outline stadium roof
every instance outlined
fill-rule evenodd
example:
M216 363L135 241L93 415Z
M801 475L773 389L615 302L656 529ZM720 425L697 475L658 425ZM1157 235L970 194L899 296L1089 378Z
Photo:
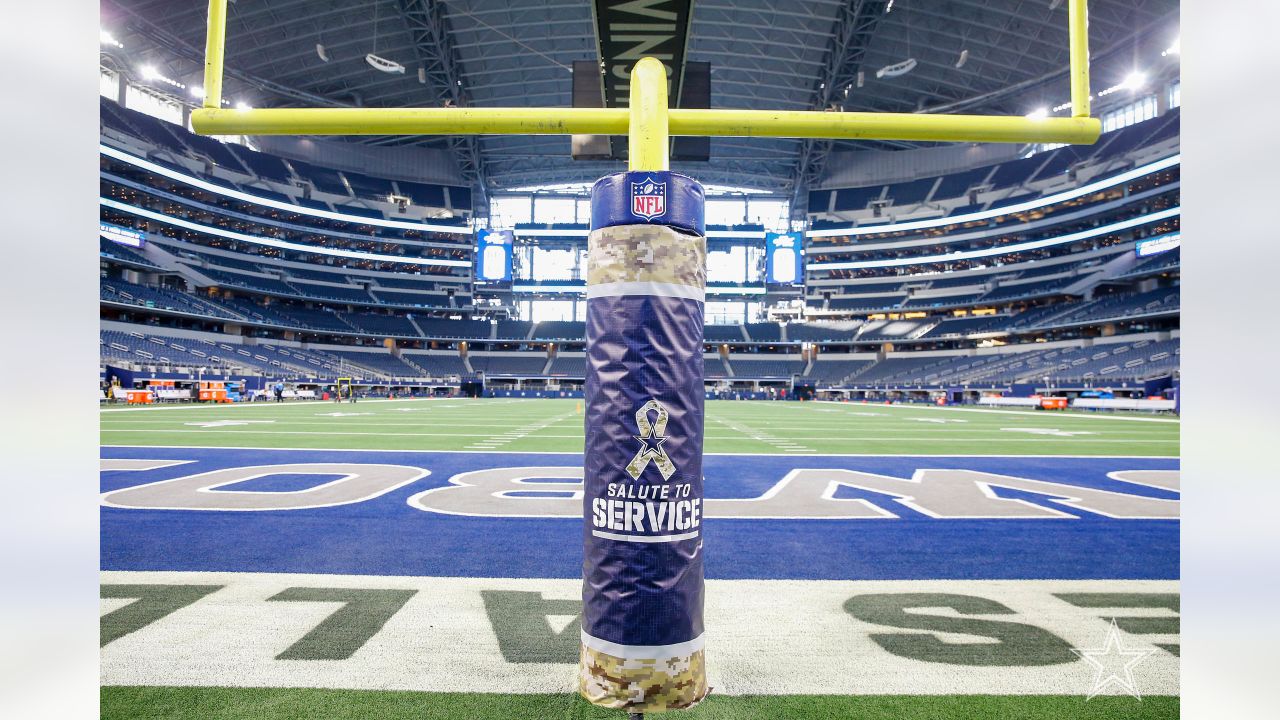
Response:
M685 60L712 63L712 107L764 109L840 109L852 111L1026 113L1067 99L1067 3L1052 0L694 0ZM226 95L257 107L340 106L389 107L439 106L447 102L475 106L570 106L572 61L599 59L592 0L370 0L233 0L229 11ZM102 23L125 47L104 49L118 69L131 75L147 63L191 87L201 83L206 3L164 0L102 0ZM586 182L622 167L619 162L571 160L567 136L466 138L359 138L352 141L385 144L409 143L453 149L462 173L489 192L536 184ZM705 182L799 196L822 175L829 151L915 147L909 143L807 141L760 138L714 138L710 163L673 163ZM1114 85L1177 37L1178 0L1090 0L1090 33L1095 89ZM370 52L405 65L405 74L379 73L364 60ZM918 65L903 76L877 78L876 69L914 57Z

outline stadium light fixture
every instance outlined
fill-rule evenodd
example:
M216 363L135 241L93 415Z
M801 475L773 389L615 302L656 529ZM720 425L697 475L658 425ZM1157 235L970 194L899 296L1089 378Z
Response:
M205 106L192 112L191 121L195 132L208 135L573 135L627 135L629 139L629 168L634 171L661 171L669 168L669 136L770 137L951 142L1064 143L1093 144L1101 133L1101 121L1090 116L1087 0L1068 0L1068 31L1072 116L1034 121L1018 116L762 110L669 108L665 67L655 58L642 58L632 71L632 101L628 108L472 108L266 108L232 113L221 109L228 0L209 0L205 61Z
M200 85L190 86L189 90L190 94L195 98L199 99L203 99L204 95L204 87Z
M253 109L251 105L244 101L240 101L235 104L235 110L242 112L247 111Z
M1180 55L1180 36L1177 36L1169 47L1161 53L1162 57L1166 57L1172 55Z
M139 68L140 73L144 79L163 83L179 89L187 89L185 84L165 76L154 65L144 65Z
M367 63L375 69L388 74L404 74L406 70L405 66L398 62L369 53L365 58Z
M1133 70L1119 83L1111 86L1099 92L1097 97L1103 97L1120 91L1127 90L1132 92L1142 88L1146 85L1147 79L1146 74L1137 70Z
M877 79L890 78L898 77L907 74L916 67L918 61L914 58L909 58L903 61L885 66L876 71L876 75Z
M123 49L123 44L117 40L106 30L100 30L100 44L112 46Z
M1025 117L1032 120L1042 120L1049 117L1049 110L1044 107L1039 107L1028 113Z

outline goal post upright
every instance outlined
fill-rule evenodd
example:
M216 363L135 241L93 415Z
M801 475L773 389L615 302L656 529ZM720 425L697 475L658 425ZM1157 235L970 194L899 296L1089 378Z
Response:
M1068 12L1071 103L1072 117L1077 118L1090 118L1091 108L1087 0L1069 0Z

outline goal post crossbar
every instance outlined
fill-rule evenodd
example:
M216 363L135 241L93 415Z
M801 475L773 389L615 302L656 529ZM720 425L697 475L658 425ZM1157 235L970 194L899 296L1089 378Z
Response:
M633 69L629 108L222 108L222 90L227 0L209 0L203 107L192 112L191 123L197 133L209 135L519 135L564 134L624 135L629 137L629 170L668 170L669 136L734 136L954 142L1046 143L1093 144L1101 134L1101 121L1090 116L1087 0L1068 0L1071 117L1042 117L897 113L668 108L666 70L656 58L642 58Z

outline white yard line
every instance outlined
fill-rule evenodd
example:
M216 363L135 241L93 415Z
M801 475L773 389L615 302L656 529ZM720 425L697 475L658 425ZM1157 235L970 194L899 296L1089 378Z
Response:
M812 453L816 451L791 440L785 440L777 438L768 433L756 429L737 421L712 418L712 421L720 424L743 435L747 435L754 440L766 443L785 452L797 453L799 452ZM703 439L723 439L716 436L708 436Z
M380 453L469 454L461 450L417 449L394 449L287 447L180 445L140 445L109 443L100 445L100 449L129 449L148 450L153 449L188 450L199 452L232 450L265 451ZM997 458L1020 459L1118 459L1181 460L1175 455L1133 455L1015 454L888 453L814 453L814 457L867 458L882 458L886 457L901 458ZM776 457L776 453L730 452L704 452L704 456L753 457ZM582 452L564 451L549 451L521 450L514 454L573 456L581 456Z
M468 446L468 449L474 449L491 450L498 449L503 445L522 439L531 434L536 433L576 413L577 412L559 415L540 422L534 423L493 436L487 441L478 443ZM561 437L578 437L577 435Z

